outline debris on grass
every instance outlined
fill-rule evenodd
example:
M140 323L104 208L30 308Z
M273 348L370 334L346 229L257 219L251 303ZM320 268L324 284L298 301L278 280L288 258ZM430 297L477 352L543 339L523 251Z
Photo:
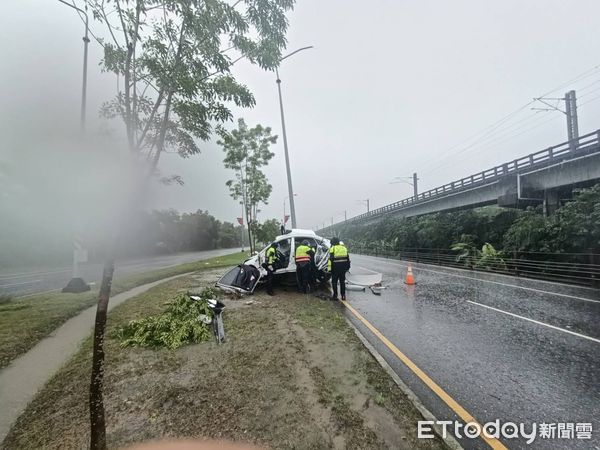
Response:
M193 294L194 299L189 293L182 293L176 296L169 304L168 308L161 314L131 321L126 325L117 330L117 335L121 342L121 347L150 347L154 348L163 347L171 349L176 349L185 345L193 344L208 340L212 334L211 322L214 314L207 301L216 298L217 292L211 288L206 288L199 294Z
M385 402L385 398L383 394L379 392L378 392L374 399L375 403L379 406L384 406Z

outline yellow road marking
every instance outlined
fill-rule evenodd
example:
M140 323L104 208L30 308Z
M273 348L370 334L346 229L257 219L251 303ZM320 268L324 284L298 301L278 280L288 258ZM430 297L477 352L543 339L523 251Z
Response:
M369 322L348 303L345 300L340 302L374 334L387 347L445 403L466 423L473 422L478 424L481 430L481 425L475 420L473 416L469 413L448 394L424 372L403 353L376 328ZM491 448L499 450L508 450L498 439L488 437L482 433L481 436Z

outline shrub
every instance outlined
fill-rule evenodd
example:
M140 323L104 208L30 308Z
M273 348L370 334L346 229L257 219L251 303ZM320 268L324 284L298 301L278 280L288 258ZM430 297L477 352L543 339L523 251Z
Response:
M193 300L188 293L177 295L162 314L132 321L120 328L117 332L122 347L132 347L132 346L176 349L182 346L201 342L210 338L212 332L210 326L201 320L202 315L212 319L213 313L209 307L207 300L216 297L216 290L208 288L199 293L201 300Z

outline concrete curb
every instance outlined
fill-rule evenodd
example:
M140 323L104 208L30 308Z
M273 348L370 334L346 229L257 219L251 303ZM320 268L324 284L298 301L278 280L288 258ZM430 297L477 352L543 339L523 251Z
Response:
M366 338L358 328L353 324L349 318L345 316L347 322L362 343L380 365L393 380L396 384L404 393L419 412L425 420L437 422L436 417L427 409L417 396L401 379L378 351ZM455 438L448 433L445 438L442 435L442 428L437 425L433 425L433 429L440 439L452 450L462 450L463 448Z

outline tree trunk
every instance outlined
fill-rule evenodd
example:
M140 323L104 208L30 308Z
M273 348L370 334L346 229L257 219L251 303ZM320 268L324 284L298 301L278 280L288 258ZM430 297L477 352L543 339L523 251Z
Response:
M254 250L252 237L251 222L251 217L246 208L246 220L248 227L248 235L249 241L250 253L252 256L252 254Z
M155 154L153 160L151 168L151 173L156 169L161 153L164 149L164 147L168 125L169 116L173 94L173 92L169 92L166 102L163 120L157 144L157 149Z
M127 53L125 65L124 81L125 95L125 120L127 136L130 149L134 148L134 129L132 121L131 98L131 70L134 48L132 44L128 42L127 47Z
M155 170L162 152L164 151L166 135L169 124L169 117L174 91L174 87L169 86L161 128L157 143L157 150L152 163L151 173ZM185 18L181 25L181 28L179 36L177 52L175 56L175 61L173 67L174 70L178 65L180 61L184 40L186 21Z
M110 296L114 270L114 255L109 255L104 265L103 273L95 319L93 349L91 380L89 398L90 422L91 427L90 446L91 450L106 450L106 431L105 412L103 400L104 358L104 341L106 326L108 305Z

